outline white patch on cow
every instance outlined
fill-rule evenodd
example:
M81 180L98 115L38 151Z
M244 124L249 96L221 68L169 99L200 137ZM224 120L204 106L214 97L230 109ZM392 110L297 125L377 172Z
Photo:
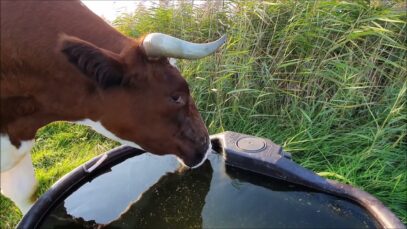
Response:
M122 139L118 137L114 134L108 130L98 121L96 122L89 119L85 119L83 120L82 120L74 122L75 123L85 125L90 127L102 135L110 139L118 142L124 145L130 146L135 148L142 149L140 146L133 142L126 140Z
M0 141L1 145L1 179L0 181L1 193L12 200L24 214L28 211L34 202L33 197L37 188L37 184L34 173L34 169L32 163L30 152L35 140L21 141L20 146L18 148L13 145L7 135L1 135Z
M1 148L0 146L1 166L1 172L5 171L12 168L15 165L22 159L24 155L29 154L34 143L34 140L31 140L21 141L20 144L19 148L18 148L12 144L10 140L8 135L6 135L2 134L1 136L0 134L0 142Z
M178 66L176 64L177 60L174 58L168 58L169 63L173 66L178 69Z
M190 168L194 169L197 168L203 164L207 159L208 155L212 152L212 145L210 141L208 147L208 148L201 162L198 164Z
M141 147L135 143L127 140L122 139L118 137L114 134L108 130L98 121L96 122L89 119L86 119L82 120L73 122L75 123L88 126L95 130L97 132L110 139L118 142L124 145L130 146L135 148L142 149L142 147ZM201 162L198 164L190 168L194 169L202 165L206 160L208 156L212 151L212 147L211 143L209 143L207 151L204 156ZM184 166L189 168L182 160L181 158L177 157L178 161Z
M210 141L209 144L209 145L207 150L201 162L194 166L190 167L184 163L184 162L181 158L177 157L177 159L183 166L193 169L200 167L206 160L211 152L212 152L212 145Z

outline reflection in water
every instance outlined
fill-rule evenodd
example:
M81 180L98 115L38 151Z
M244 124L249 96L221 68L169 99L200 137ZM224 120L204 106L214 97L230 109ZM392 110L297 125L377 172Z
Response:
M175 171L179 165L177 160L171 156L163 156L161 157L149 154L144 154L131 158L111 168L111 171L95 178L81 187L67 198L64 205L71 216L83 218L85 220L93 220L97 223L104 224L116 219L128 206L132 202L136 200L143 192L156 183L166 173Z
M201 212L205 202L205 197L209 190L210 183L212 178L212 166L207 160L202 166L196 169L178 173L170 173L164 176L153 186L143 193L139 200L132 204L128 210L116 220L107 225L106 228L143 228L147 227L156 228L160 228L164 226L172 228L200 228L202 224Z
M315 192L310 189L284 182L261 175L224 165L221 158L213 156L211 160L214 172L209 193L207 195L204 208L202 212L203 223L202 228L377 228L378 224L359 206L351 202L323 193Z
M131 158L113 167L110 172L105 173L84 184L67 198L51 212L43 222L40 228L166 228L283 228L291 227L302 228L375 228L379 225L358 205L326 194L316 192L249 172L225 166L223 158L217 154L210 155L207 162L197 169L177 172L179 165L175 158L170 156L160 157L147 154Z

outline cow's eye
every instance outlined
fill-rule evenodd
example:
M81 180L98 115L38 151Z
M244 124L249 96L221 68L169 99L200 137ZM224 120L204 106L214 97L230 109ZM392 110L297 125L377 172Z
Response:
M179 104L184 104L184 100L183 100L182 96L178 95L175 95L171 96L171 99L174 103Z

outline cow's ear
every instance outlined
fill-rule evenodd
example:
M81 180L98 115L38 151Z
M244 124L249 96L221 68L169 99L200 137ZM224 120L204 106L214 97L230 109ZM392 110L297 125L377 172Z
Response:
M117 85L120 85L123 79L123 67L120 61L119 55L109 51L97 47L89 43L78 38L65 35L61 35L59 42L59 49L67 58L70 63L74 65L84 74L91 79L97 82L102 88L106 88Z

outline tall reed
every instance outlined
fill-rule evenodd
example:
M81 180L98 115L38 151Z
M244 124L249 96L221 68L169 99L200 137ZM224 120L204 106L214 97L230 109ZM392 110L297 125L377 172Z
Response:
M219 1L196 5L183 1L169 8L154 6L150 8L140 8L133 14L120 16L114 23L121 31L135 37L151 32L164 32L181 38L198 42L210 41L226 33L229 41L219 53L198 61L178 61L179 68L189 82L195 99L211 133L229 130L270 138L284 146L286 150L294 153L294 158L303 165L328 177L360 187L378 197L407 222L406 143L407 123L406 102L407 79L406 56L406 13L393 5L369 4L363 1Z

